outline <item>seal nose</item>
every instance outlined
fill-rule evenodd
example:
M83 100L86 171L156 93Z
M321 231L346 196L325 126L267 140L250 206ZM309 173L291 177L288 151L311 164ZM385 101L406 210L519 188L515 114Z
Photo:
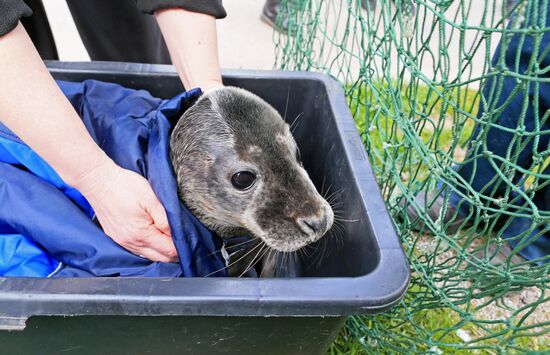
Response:
M304 233L308 234L318 234L322 233L326 230L327 226L328 220L326 213L323 213L321 217L314 216L302 217L297 219L297 223Z

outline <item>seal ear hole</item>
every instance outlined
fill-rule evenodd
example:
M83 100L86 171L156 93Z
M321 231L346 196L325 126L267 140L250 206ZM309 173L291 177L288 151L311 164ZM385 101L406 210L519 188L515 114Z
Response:
M246 190L250 188L254 183L256 180L256 175L253 173L249 171L242 171L235 173L231 178L231 182L234 187L240 190Z

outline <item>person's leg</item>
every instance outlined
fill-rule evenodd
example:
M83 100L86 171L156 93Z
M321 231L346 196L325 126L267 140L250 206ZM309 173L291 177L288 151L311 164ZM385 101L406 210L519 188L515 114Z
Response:
M538 210L539 219L533 218L533 213L528 212L530 207L523 205L527 208L522 217L509 217L502 234L512 248L519 250L519 254L528 260L536 260L539 265L550 261L550 223L546 222L550 217L550 164L542 174L548 177L538 181L539 187L535 187L536 191L532 200ZM545 142L548 143L547 137Z
M478 125L467 158L468 162L459 167L458 172L478 194L483 206L496 208L505 211L500 218L502 225L502 237L525 258L529 260L537 259L539 264L547 261L550 252L550 224L546 223L550 209L550 180L544 176L550 176L550 167L546 167L541 177L535 179L536 185L525 188L525 179L535 171L525 174L521 172L544 164L547 156L543 153L549 149L550 123L546 116L550 109L550 84L542 81L538 83L530 78L520 79L505 75L499 75L488 81L483 90L483 96L488 99L486 107L481 107L479 117L484 117L484 113L489 111L499 116L494 125ZM533 76L532 63L538 62L541 71L550 67L550 55L541 57L540 53L550 47L550 33L522 35L517 34L512 37L505 54L501 54L500 45L493 61L493 66L497 67L503 62L509 70L528 76ZM451 204L457 206L461 203L460 212L465 215L470 204L463 202L457 193L452 193ZM537 36L540 36L539 53L535 52ZM550 22L550 10L546 8L547 14L546 22ZM540 78L548 78L549 74L541 74ZM499 207L494 203L495 199L500 199ZM527 194L526 198L522 197L523 192ZM540 28L548 26L541 23ZM539 215L538 219L532 216Z
M483 88L483 98L479 108L478 118L481 122L476 125L475 133L471 141L465 161L457 167L458 175L487 202L492 199L510 196L511 191L523 185L523 175L518 168L529 169L533 162L533 158L541 155L548 148L548 135L539 133L544 132L549 125L545 115L550 108L550 85L541 80L538 82L530 78L518 79L515 75L499 74L486 81ZM503 64L509 71L532 77L533 63L538 62L541 69L550 67L550 56L539 57L546 47L550 48L550 33L546 32L542 34L516 34L511 37L504 53L502 51L502 41L499 45L493 58L492 64L495 71L502 71ZM550 9L546 9L547 14L546 25L539 20L530 18L526 21L529 26L536 21L543 28L550 24ZM538 53L533 50L536 40L540 40ZM548 77L548 74L541 74L540 78ZM488 121L489 116L497 119Z
M527 133L535 132L538 117L535 117L535 109L533 104L534 84L525 79L520 81L511 76L489 73L491 79L484 83L477 117L478 121L470 142L464 161L454 167L459 177L452 180L452 184L441 181L436 192L420 193L416 198L417 204L424 208L430 219L437 221L444 205L446 212L442 220L447 232L452 233L468 224L475 212L471 201L478 200L478 206L485 209L492 208L500 209L492 202L507 197L511 200L510 192L522 185L521 176L517 167L527 168L532 164L534 136L519 136L516 132L521 125ZM514 35L507 47L506 52L502 53L502 43L498 46L492 62L496 72L502 62L512 71L517 54L519 56L520 68L519 73L524 73L531 59L532 39L525 38L526 45L519 49L520 38ZM418 220L418 214L414 205L408 205L407 214L414 220ZM550 91L549 84L539 84L540 100L544 103L546 85ZM545 35L545 40L550 42L550 35ZM538 108L550 107L545 104Z
M170 57L159 28L154 17L140 12L133 0L92 0L66 0L83 42L92 60L119 61L165 64L171 64Z
M504 51L502 41L493 58L494 73L484 84L478 116L479 120L464 162L454 167L461 179L452 185L441 183L437 192L428 194L420 193L416 199L418 205L427 207L425 212L433 220L437 220L445 205L446 215L441 219L450 234L474 219L474 212L490 213L491 209L499 211L503 237L508 239L512 247L519 247L521 255L532 260L548 254L550 250L550 237L547 230L548 224L535 221L529 216L533 211L533 203L546 215L550 208L548 200L548 181L541 178L538 183L541 188L528 201L520 196L524 191L525 176L524 171L544 162L545 152L548 148L550 125L546 116L550 109L550 84L529 78L518 79L515 75L501 73L504 68L521 75L532 76L534 62L542 70L550 67L550 55L540 56L550 45L550 33L539 34L519 33L511 37ZM407 211L410 218L416 219L418 214L414 206L409 205ZM532 8L530 17L525 22L530 26L535 21L532 17L535 12ZM486 211L474 211L473 200L480 207ZM546 20L550 23L550 9L545 9L547 13ZM539 38L539 51L533 51ZM547 26L539 20L538 27L543 28ZM550 74L539 74L542 79Z
M41 0L25 0L25 3L32 9L33 15L29 17L24 17L19 20L21 22L36 48L42 59L47 60L57 60L59 59L55 43L47 17L46 13Z

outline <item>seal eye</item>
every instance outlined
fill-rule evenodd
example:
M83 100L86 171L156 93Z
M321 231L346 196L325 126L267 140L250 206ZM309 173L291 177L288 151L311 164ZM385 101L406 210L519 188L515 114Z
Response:
M234 187L241 190L245 190L251 187L254 183L256 179L256 177L252 172L246 171L242 171L234 174L231 179L231 182Z

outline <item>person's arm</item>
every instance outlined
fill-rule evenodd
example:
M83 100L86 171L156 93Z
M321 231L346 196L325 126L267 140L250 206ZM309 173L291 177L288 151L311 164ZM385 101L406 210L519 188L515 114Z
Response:
M170 231L165 212L147 181L139 175L119 167L98 147L89 135L74 109L58 87L39 56L23 26L19 23L12 31L0 37L0 120L48 162L64 181L76 188L86 197L92 206L106 234L119 244L134 253L156 261L177 261L177 253L170 236Z
M169 8L155 11L154 13L164 38L172 60L184 85L187 90L199 86L204 92L223 85L221 77L218 55L215 17L207 14L189 11L179 8Z

